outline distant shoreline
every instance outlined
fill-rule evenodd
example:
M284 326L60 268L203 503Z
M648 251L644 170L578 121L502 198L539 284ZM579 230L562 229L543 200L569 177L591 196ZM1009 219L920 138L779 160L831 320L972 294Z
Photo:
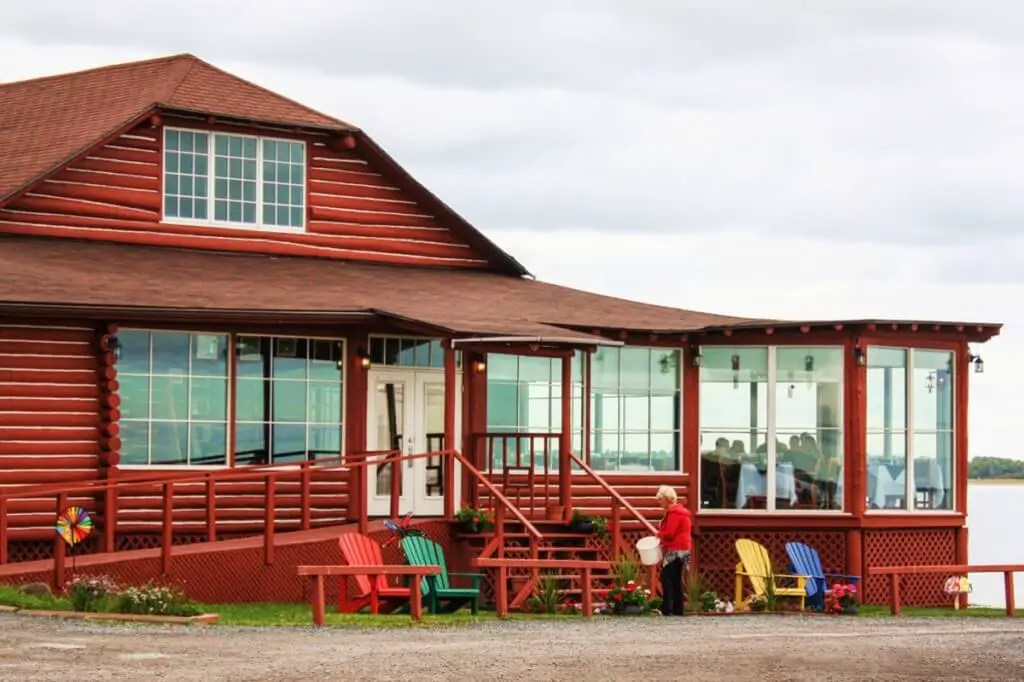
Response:
M969 478L969 483L973 483L987 485L1024 485L1024 478Z

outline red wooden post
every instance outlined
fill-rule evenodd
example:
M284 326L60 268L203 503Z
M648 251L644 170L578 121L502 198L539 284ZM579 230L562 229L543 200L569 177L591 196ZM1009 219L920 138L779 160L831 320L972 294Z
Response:
M321 626L325 624L325 600L324 577L323 575L318 574L314 576L315 580L315 585L312 596L313 602L313 619L314 625Z
M497 570L497 582L495 588L496 615L500 618L505 618L508 614L508 595L507 591L508 569L504 566L500 566Z
M163 484L162 529L161 554L161 568L162 574L167 575L170 571L170 563L173 540L173 506L174 484L171 480Z
M495 538L497 546L497 554L498 558L504 558L505 554L505 506L500 503L496 505L495 514Z
M116 540L117 508L116 490L113 479L108 478L105 485L104 504L104 515L103 534L102 551L107 552L112 552L116 551Z
M267 476L266 484L265 507L264 546L264 559L265 565L272 565L274 561L274 546L276 515L276 484L277 476L273 474Z
M403 467L403 463L400 459L401 455L401 451L395 451L393 457L391 465L390 508L390 514L393 519L398 519L400 516L400 508Z
M311 528L311 479L312 473L311 468L311 464L308 460L303 463L301 474L301 530L307 530Z
M55 540L54 563L54 591L63 591L66 580L65 568L66 550L65 541L58 533ZM58 517L67 506L67 494L61 493L57 496L56 511Z
M456 353L449 339L444 345L444 449L449 450L456 450L456 400L458 393L458 389L456 373ZM444 516L449 519L453 518L455 511L455 481L454 462L447 457L442 459L443 465L443 473ZM463 370L467 375L471 370L467 367Z
M582 615L585 617L591 617L593 614L593 607L591 587L592 577L590 567L582 569L582 595L581 599Z
M410 615L413 620L418 622L422 620L422 577L418 575L413 575L410 587L410 593L411 597L410 604Z
M216 541L216 524L217 520L216 501L216 481L212 475L209 475L206 481L205 491L206 493L206 506L207 510L206 519L206 524L207 542L212 542Z
M1014 573L1011 571L1004 571L1004 586L1006 606L1007 615L1011 617L1016 615L1015 606L1014 581Z
M370 597L370 613L376 616L379 612L379 604L380 606L378 579L376 575L368 575L371 584Z
M896 573L891 573L890 578L891 615L899 615L901 611L901 607L900 603L901 599L900 592L900 574Z
M570 454L572 447L572 355L567 355L562 358L561 387L561 429L559 449L559 500L567 515L572 505L571 480L572 472Z
M650 565L647 567L648 573L648 589L650 589L652 597L658 595L660 591L660 582L657 575L657 569L656 565Z
M611 547L611 556L613 561L618 561L620 557L621 547L621 511L619 506L615 504L613 498L612 505L610 525Z
M0 565L5 565L8 561L8 536L7 513L7 502L6 498L0 498Z

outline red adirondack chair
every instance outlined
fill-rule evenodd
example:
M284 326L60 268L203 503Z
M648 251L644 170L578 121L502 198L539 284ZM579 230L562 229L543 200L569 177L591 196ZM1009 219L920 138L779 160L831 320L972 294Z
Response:
M339 536L339 546L346 563L350 565L384 566L381 545L365 535L354 533L344 533ZM342 580L340 588L339 613L355 613L370 604L371 580L370 576L353 576L356 587L356 597L349 599L346 580ZM373 579L377 584L381 613L390 613L409 602L411 595L409 587L399 587L388 584L386 576L377 576Z

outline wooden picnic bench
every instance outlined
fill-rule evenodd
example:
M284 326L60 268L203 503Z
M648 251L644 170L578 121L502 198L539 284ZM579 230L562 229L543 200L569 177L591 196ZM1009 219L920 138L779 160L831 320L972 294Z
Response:
M409 610L413 620L418 621L422 620L422 592L421 581L427 576L437 576L441 569L437 566L378 565L306 565L297 567L297 575L302 576L314 576L315 584L311 599L314 625L321 625L325 624L325 577L332 576L342 577L341 590L347 590L347 577L363 576L369 578L371 587L369 604L371 614L377 614L379 610L378 576L411 576Z
M904 575L935 574L947 574L953 576L963 576L969 573L1003 573L1007 616L1016 616L1014 590L1014 572L1024 572L1024 564L982 565L951 565L900 566L869 568L868 574L874 576L890 575L890 609L892 615L899 615L901 609L900 578Z

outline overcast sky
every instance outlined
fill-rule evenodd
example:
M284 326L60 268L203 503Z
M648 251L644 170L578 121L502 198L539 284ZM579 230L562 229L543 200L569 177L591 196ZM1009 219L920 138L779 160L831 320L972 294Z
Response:
M425 184L544 280L670 305L744 315L796 318L890 317L1005 322L1003 335L980 349L988 371L972 376L971 453L1020 457L1021 372L1013 357L1024 353L1024 201L1019 164L1023 157L1024 2L973 0L881 1L581 0L489 2L478 0L289 0L177 0L171 5L123 0L34 0L5 7L0 29L0 82L173 53L188 52L363 128Z

